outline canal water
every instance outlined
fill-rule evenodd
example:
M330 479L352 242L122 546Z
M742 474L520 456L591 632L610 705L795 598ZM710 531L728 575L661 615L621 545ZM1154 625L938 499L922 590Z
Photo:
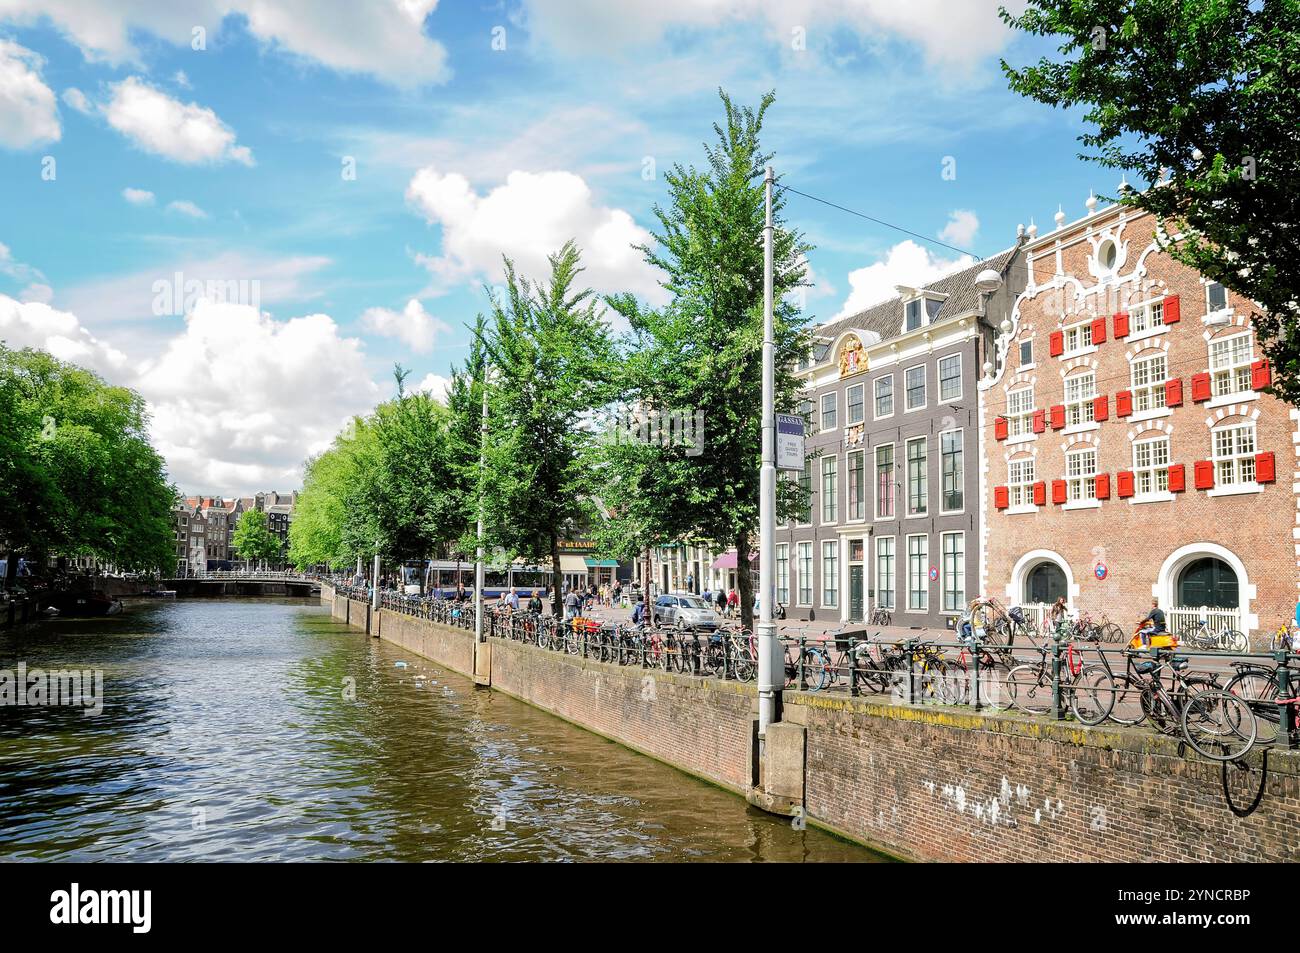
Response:
M0 635L0 668L102 670L104 705L98 715L73 707L0 706L0 859L119 860L421 860L879 861L864 849L763 814L736 797L444 670L387 643L351 631L313 602L263 599L132 602L122 615L97 620L52 620Z

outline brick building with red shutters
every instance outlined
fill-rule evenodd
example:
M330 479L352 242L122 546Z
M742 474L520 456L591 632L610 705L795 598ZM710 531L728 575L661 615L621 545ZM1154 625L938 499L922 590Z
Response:
M1002 327L994 358L981 382L982 592L1007 602L1042 609L1063 595L1072 608L1108 617L1126 628L1158 599L1175 630L1198 618L1263 639L1294 614L1300 580L1300 529L1297 525L1297 413L1263 391L1272 375L1250 328L1248 303L1170 258L1155 241L1156 220L1138 210L1114 206L1099 210L1090 197L1087 216L1069 225L1058 211L1056 230L1040 237L1030 230L1027 285Z

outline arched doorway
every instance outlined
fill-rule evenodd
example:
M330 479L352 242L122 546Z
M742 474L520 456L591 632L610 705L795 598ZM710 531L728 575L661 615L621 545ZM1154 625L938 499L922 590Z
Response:
M1240 590L1236 572L1225 561L1213 556L1204 556L1187 563L1178 574L1176 585L1177 605L1186 606L1235 609L1240 607Z
M1024 591L1022 597L1024 602L1049 605L1056 602L1060 598L1069 598L1068 581L1064 572L1055 562L1043 561L1034 566L1025 577Z

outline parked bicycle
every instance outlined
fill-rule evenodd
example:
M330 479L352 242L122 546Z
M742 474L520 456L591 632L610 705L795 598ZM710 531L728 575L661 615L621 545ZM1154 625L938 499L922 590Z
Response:
M1214 650L1227 652L1242 653L1249 651L1249 642L1246 636L1238 630L1230 627L1216 631L1211 629L1207 619L1187 623L1179 633L1180 641L1190 647L1205 650Z

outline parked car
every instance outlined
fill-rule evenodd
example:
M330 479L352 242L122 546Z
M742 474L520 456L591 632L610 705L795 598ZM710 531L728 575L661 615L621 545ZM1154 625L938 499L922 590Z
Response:
M687 593L672 593L661 595L655 600L652 611L653 622L657 625L673 626L711 631L719 627L720 621L714 609L700 597Z

